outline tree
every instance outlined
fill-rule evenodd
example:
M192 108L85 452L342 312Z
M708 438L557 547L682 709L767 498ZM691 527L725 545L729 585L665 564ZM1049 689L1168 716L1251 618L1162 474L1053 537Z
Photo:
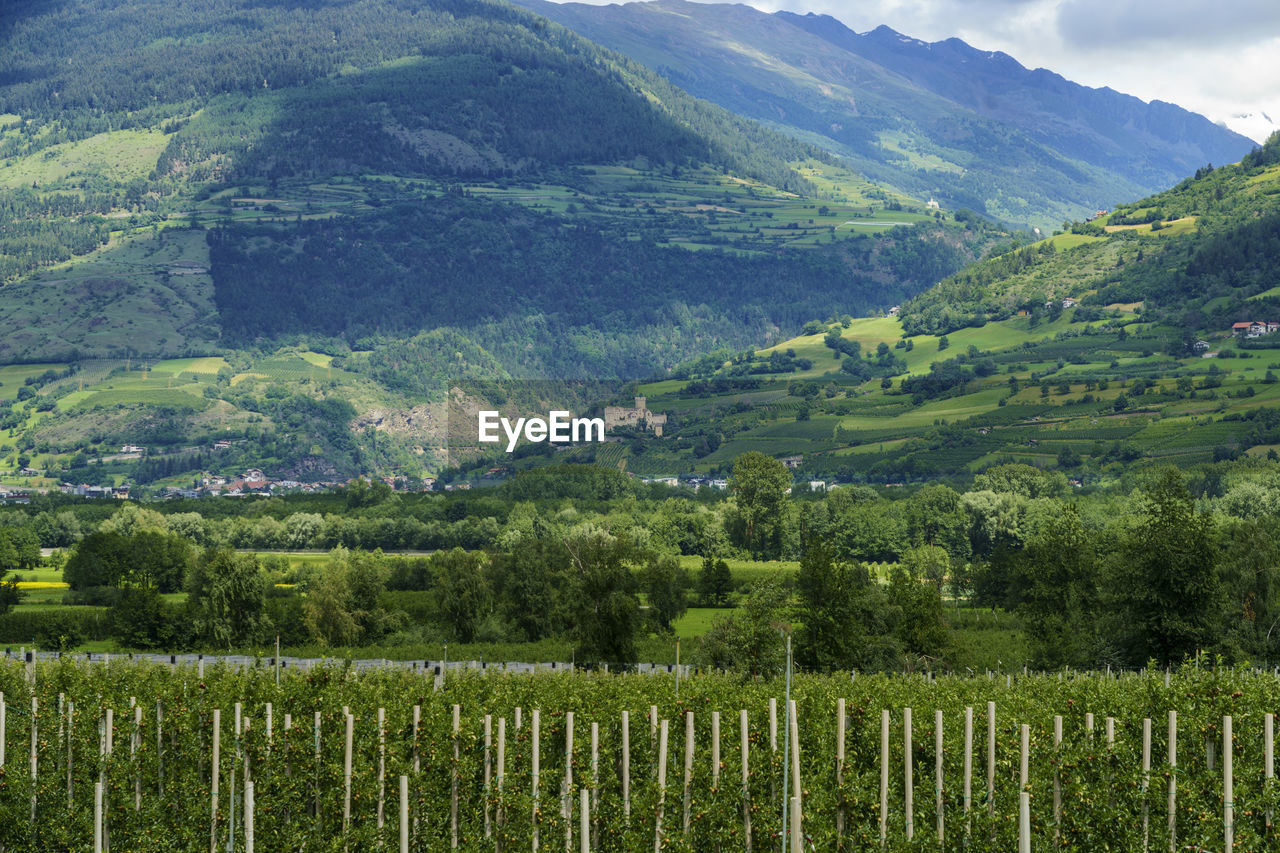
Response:
M574 619L573 636L576 642L576 658L588 664L630 665L637 660L635 637L641 621L636 578L632 570L634 550L630 540L593 527L576 529L565 541L571 568L570 600Z
M1067 665L1081 667L1094 663L1097 657L1097 622L1099 615L1098 569L1092 535L1084 526L1075 505L1061 503L1044 520L1035 534L1026 544L1018 567L1021 602L1017 608L1024 617L1033 646L1033 659L1036 666L1051 669Z
M785 644L783 636L788 627L784 620L784 611L789 595L779 576L773 575L752 584L743 607L729 615L717 617L700 645L698 655L703 663L713 668L736 671L753 680L776 677L782 673L785 665Z
M256 557L249 554L239 554L229 548L208 549L196 563L188 578L189 605L194 631L199 638L217 647L230 649L238 645L250 645L259 641L266 635L268 624L265 611L268 581Z
M730 484L745 525L745 544L753 553L763 556L775 556L779 552L787 488L791 485L791 474L782 462L757 451L748 451L735 458Z
M134 585L152 587L159 593L168 593L180 591L195 556L195 550L188 541L181 537L152 530L144 530L128 538L126 557L128 565L123 578Z
M114 638L125 648L150 649L179 645L175 621L169 612L170 606L166 604L155 587L151 585L138 585L123 589L109 610L109 617Z
M23 594L19 589L15 579L3 580L5 575L12 571L26 570L39 564L40 557L39 544L31 530L21 527L0 527L0 614L6 613L19 603ZM34 558L31 546L34 541Z
M443 622L457 640L466 643L473 642L486 616L491 613L493 601L492 586L487 575L487 561L484 554L456 548L450 551L438 553L431 558L435 569L435 588L438 611Z
M909 536L914 545L940 546L957 558L967 557L969 552L969 520L961 504L960 495L947 485L926 485L908 500L906 509Z
M1124 624L1130 631L1130 660L1137 664L1153 658L1163 664L1176 663L1205 646L1213 637L1219 602L1214 523L1211 516L1196 509L1180 472L1168 468L1138 494L1138 518L1121 542L1118 565L1114 567L1115 592Z
M0 576L9 571L30 571L39 566L41 561L40 543L36 534L31 528L23 526L2 526L0 530Z
M63 578L72 590L82 590L97 587L117 587L128 571L128 538L118 533L98 531L85 536L74 548L63 569Z
M389 617L381 603L388 573L381 552L351 552L340 546L332 550L328 563L312 570L304 578L305 597L302 603L302 622L312 639L333 646L345 646L358 642L371 643L387 631Z
M152 586L162 593L179 591L195 558L194 548L184 538L160 531L153 527L137 527L136 532L126 535L109 529L89 534L76 545L64 568L64 579L74 591L97 587Z
M974 491L989 490L999 494L1009 493L1027 498L1058 497L1066 493L1068 484L1066 477L1059 472L1050 472L1022 463L1010 463L993 466L974 478Z
M831 545L814 537L808 537L797 577L798 606L797 615L801 625L797 632L797 660L806 667L823 671L852 668L874 670L891 666L896 654L896 647L886 636L889 632L885 597L862 564L835 561Z
M926 581L933 585L940 593L944 582L950 571L950 560L946 550L937 546L926 545L911 549L902 556L901 565L913 579Z
M530 642L562 634L570 622L566 613L569 581L567 552L560 541L547 538L530 538L512 541L510 553L496 555L492 563L492 576L501 614L518 637Z
M687 573L680 565L676 558L669 556L652 556L646 563L644 571L644 580L650 615L655 623L661 630L670 631L672 622L687 612L687 599L686 592L688 585Z
M893 633L905 652L933 659L943 658L952 648L952 639L943 617L943 607L940 592L929 584L912 578L899 567L891 576L888 599L897 611Z
M1020 512L1027 499L1018 494L1006 492L997 493L988 489L967 492L961 496L961 505L969 519L969 536L972 552L976 557L988 558L998 546L1020 542Z
M725 560L709 554L704 556L698 578L698 592L700 601L703 606L723 607L728 605L729 596L732 591L732 577L730 569Z

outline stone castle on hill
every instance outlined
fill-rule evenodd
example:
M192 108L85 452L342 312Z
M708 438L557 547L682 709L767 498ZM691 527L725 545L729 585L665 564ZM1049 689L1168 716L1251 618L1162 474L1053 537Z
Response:
M643 425L654 432L655 436L661 437L667 420L667 414L651 412L647 407L645 396L636 396L634 407L618 406L605 406L604 411L604 418L606 429L611 429L615 427L638 427Z

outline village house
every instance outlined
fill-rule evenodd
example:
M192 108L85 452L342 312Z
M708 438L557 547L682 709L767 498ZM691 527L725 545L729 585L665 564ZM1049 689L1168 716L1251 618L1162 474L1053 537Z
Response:
M799 468L803 461L803 455L794 455L792 456L782 457L780 461L788 468L793 470Z
M1232 335L1247 339L1257 338L1267 334L1272 334L1280 330L1280 322L1266 321L1241 321L1233 324L1231 328Z

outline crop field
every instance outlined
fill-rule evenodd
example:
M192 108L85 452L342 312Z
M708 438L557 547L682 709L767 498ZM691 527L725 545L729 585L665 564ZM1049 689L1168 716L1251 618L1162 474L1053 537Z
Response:
M948 676L796 676L788 690L782 680L751 682L716 674L662 679L647 675L450 673L443 682L410 667L356 672L340 666L275 674L268 666L243 670L63 660L25 666L11 659L0 665L6 758L0 793L0 842L12 850L88 849L97 835L118 850L401 850L584 849L604 851L770 849L779 843L783 817L817 850L1010 850L1025 836L1033 849L1266 849L1275 844L1272 715L1280 696L1270 673L1187 667L1176 673Z

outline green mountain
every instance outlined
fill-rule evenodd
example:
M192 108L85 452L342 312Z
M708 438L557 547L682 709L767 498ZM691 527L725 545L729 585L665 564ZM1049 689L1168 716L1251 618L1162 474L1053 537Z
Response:
M811 316L874 311L902 301L1015 237L993 226L933 209L855 174L822 151L683 93L664 78L521 8L485 0L258 3L209 0L179 5L152 0L109 0L92 4L6 4L0 30L0 364L17 364L0 385L0 471L27 467L82 481L157 480L202 466L262 465L297 478L438 467L446 383L463 378L645 377L715 347L744 348L790 336ZM148 446L147 469L113 451L124 444ZM235 453L205 456L217 438L238 442Z
M1168 187L1205 164L1236 161L1253 146L1249 140L1174 105L1077 85L1046 69L1028 70L1007 54L978 50L955 38L930 44L883 27L859 35L827 15L766 14L747 6L662 0L606 5L521 0L522 4L656 70L681 88L839 155L861 173L924 199L933 196L949 207L968 207L1007 221L1049 227Z
M715 352L681 366L664 379L639 386L650 410L669 416L662 438L634 434L629 441L577 451L581 457L646 476L724 476L738 455L753 449L778 457L794 457L799 481L907 484L942 478L963 482L992 465L1014 462L1060 470L1085 488L1134 478L1144 466L1173 464L1195 471L1197 491L1218 495L1226 469L1205 463L1280 457L1280 332L1262 333L1280 323L1280 141L1278 135L1237 164L1203 171L1178 186L1033 244L975 264L901 306L900 316L812 322L800 337L749 353ZM1261 330L1233 330L1238 322L1262 322Z
M810 315L891 305L964 265L999 235L950 222L852 174L818 150L686 95L658 75L519 8L499 2L245 4L210 0L178 7L155 0L118 0L94 5L32 4L7 16L0 32L0 266L1 361L210 354L225 348L312 336L336 352L446 327L523 374L635 376L719 343L737 346L795 330Z
M1233 322L1280 317L1280 136L1275 136L1264 146L1245 156L1240 163L1215 169L1205 168L1167 191L1118 207L1105 217L1071 225L1068 233L968 267L903 305L903 326L911 332L945 332L1023 313L1036 317L1046 313L1046 304L1072 297L1090 311L1119 303L1143 304L1145 318L1181 328L1185 337L1229 329Z

